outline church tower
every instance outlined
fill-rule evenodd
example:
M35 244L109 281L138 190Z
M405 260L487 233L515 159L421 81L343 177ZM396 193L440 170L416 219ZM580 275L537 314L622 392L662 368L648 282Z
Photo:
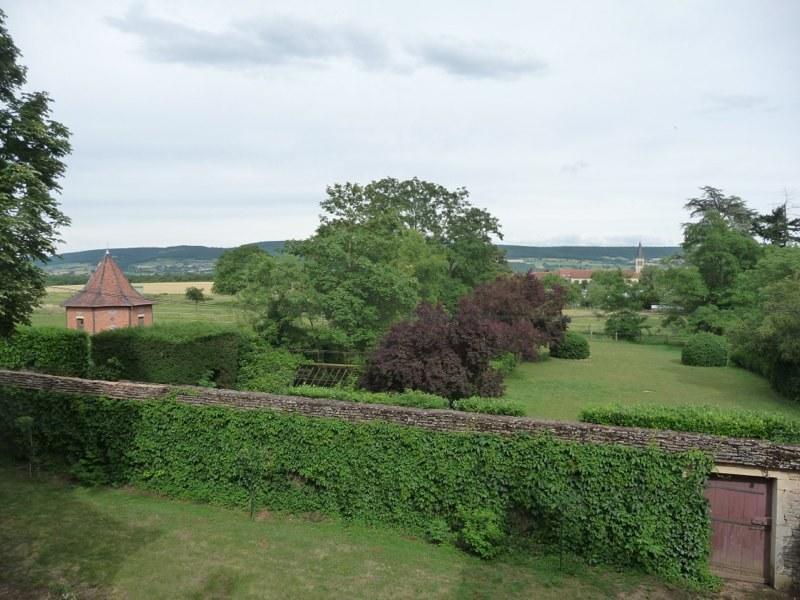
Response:
M636 274L640 274L645 266L645 258L641 242L639 242L637 255L635 259L635 266L634 270Z

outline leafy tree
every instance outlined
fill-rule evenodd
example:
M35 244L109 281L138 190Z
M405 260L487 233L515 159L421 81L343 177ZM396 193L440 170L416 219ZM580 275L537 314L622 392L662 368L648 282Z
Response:
M709 291L699 270L693 266L672 266L668 268L659 270L655 275L654 282L655 293L659 298L666 312L665 324L681 328L687 325L687 317L708 301Z
M234 295L240 292L249 284L249 273L252 269L272 263L272 257L256 244L248 244L222 252L215 265L214 274L213 292L219 294Z
M466 314L458 321L451 318L441 305L434 306L423 302L416 310L415 318L395 324L368 358L361 384L372 391L403 391L409 389L421 390L445 397L451 401L476 395L500 395L502 388L500 384L501 375L491 370L490 361L494 352L489 343L484 321Z
M196 308L198 307L200 302L206 301L206 297L204 294L204 290L200 288L194 286L186 287L185 294L186 299L195 303Z
M355 183L335 184L327 189L327 198L320 204L326 212L321 218L323 226L343 223L380 228L389 233L405 230L416 231L428 240L444 249L448 275L460 289L450 295L452 300L477 284L494 278L498 273L507 271L504 255L492 242L492 236L502 239L498 220L486 211L472 206L466 189L449 190L443 186L414 178L403 182L393 178L385 178L363 186Z
M620 269L594 272L587 291L588 298L591 306L607 311L613 311L627 309L636 309L641 308L641 302L638 295L638 285L634 283L628 283Z
M761 238L768 244L783 247L800 242L800 218L790 219L787 213L787 206L784 204L779 206L769 213L758 216L754 221L752 227L753 234Z
M564 287L556 286L549 290L530 272L524 275L518 274L497 277L494 281L478 285L473 292L462 299L459 305L459 319L463 319L464 315L471 314L486 322L486 330L490 332L494 357L511 351L527 360L535 360L538 354L538 348L559 341L563 336L569 319L562 314L567 293Z
M544 275L541 280L543 285L546 290L552 290L557 287L562 288L565 292L565 303L570 306L576 306L580 304L584 295L584 289L579 282L571 282L554 272L551 272Z
M719 215L725 223L738 232L743 233L750 231L756 213L747 207L745 201L737 196L725 196L722 190L709 186L701 186L702 195L688 200L684 207L690 211L691 217L701 217L701 220L713 215Z
M328 324L331 341L346 349L364 350L383 334L392 323L410 314L418 301L419 287L413 271L402 262L397 236L389 236L383 231L366 226L338 223L321 226L316 234L307 240L291 243L288 247L290 252L303 259L308 278L315 291L321 312Z
M637 312L628 309L624 309L615 312L610 315L606 321L605 326L605 330L606 334L611 335L618 339L633 341L637 341L641 339L642 335L642 331L647 318L638 314Z
M727 301L727 295L739 274L755 265L761 254L761 248L749 235L736 229L718 213L711 212L698 222L685 225L683 247L687 261L698 269L709 292L709 299L712 303L719 304Z
M44 92L22 92L26 79L26 68L17 62L20 54L5 26L5 14L0 10L0 336L9 336L17 324L28 323L33 309L45 294L45 279L42 270L35 265L35 261L46 261L55 251L59 229L69 224L69 220L60 210L55 196L61 190L59 182L65 171L64 157L70 152L69 133L66 127L50 118L50 97Z

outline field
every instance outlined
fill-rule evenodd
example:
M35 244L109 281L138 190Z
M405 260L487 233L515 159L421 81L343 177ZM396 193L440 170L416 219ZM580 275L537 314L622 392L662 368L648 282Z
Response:
M572 558L533 554L484 562L449 546L435 546L393 530L367 528L311 515L292 515L263 512L252 522L244 512L159 498L132 490L74 487L56 479L30 480L21 470L0 465L0 597L23 598L422 598L687 598L688 594L665 587L650 577L587 566Z
M548 419L575 420L584 406L595 404L656 404L663 405L702 404L720 407L771 411L800 418L800 407L780 396L770 388L765 379L748 371L733 367L706 368L685 366L680 363L680 348L667 346L638 344L596 338L591 341L591 358L584 360L551 359L538 363L521 363L506 380L507 388L505 398L521 402L529 415Z
M238 307L233 297L211 294L212 281L198 281L196 282L162 282L134 284L135 288L147 297L155 301L155 322L160 323L168 323L194 321L210 321L229 324L244 324L247 320ZM33 314L32 325L65 327L65 310L60 304L84 287L79 285L50 286L43 304ZM207 300L196 305L184 297L185 289L193 286L203 289Z

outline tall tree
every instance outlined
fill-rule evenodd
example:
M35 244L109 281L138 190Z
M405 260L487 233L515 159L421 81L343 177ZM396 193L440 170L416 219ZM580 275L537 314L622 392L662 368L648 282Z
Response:
M800 218L791 219L788 214L786 202L783 205L779 206L769 213L760 215L754 220L752 227L753 234L761 238L768 244L783 247L800 242Z
M21 55L5 26L6 14L0 11L0 336L10 335L17 324L29 322L31 313L45 293L45 277L34 261L45 261L54 254L60 228L69 224L69 220L61 211L55 197L61 190L59 182L65 171L64 157L70 152L69 133L66 127L50 118L50 97L44 92L24 92L22 88L26 82L26 68L17 62Z
M252 271L262 266L268 268L272 263L272 257L256 244L249 244L227 250L221 254L215 265L214 274L213 292L219 294L234 295L245 289L249 282L249 276Z
M691 217L699 217L703 219L712 214L716 213L734 230L744 233L749 232L756 214L753 210L749 209L744 200L737 196L726 196L721 189L710 186L704 186L700 188L703 193L698 197L690 198L684 206L690 213Z

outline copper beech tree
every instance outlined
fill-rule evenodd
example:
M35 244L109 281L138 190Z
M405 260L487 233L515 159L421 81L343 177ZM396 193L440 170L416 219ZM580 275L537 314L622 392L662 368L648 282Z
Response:
M539 347L561 340L569 319L562 314L566 293L560 286L547 290L531 273L523 275L501 276L491 282L483 284L461 300L455 314L451 316L442 305L420 304L413 319L394 324L367 361L361 385L373 391L401 391L407 389L424 390L453 400L473 396L500 396L503 392L502 374L490 366L493 359L510 352L526 360L536 360Z

